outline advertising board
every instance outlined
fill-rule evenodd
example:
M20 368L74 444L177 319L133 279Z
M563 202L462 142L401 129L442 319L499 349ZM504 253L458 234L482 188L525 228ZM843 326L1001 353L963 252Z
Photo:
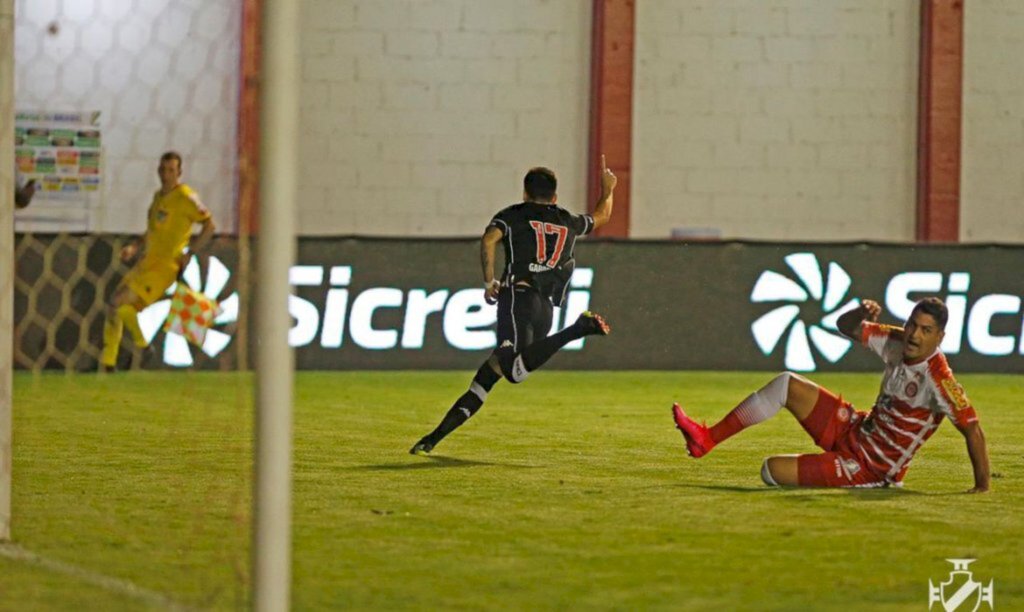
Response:
M919 298L936 294L947 302L951 314L942 347L958 372L1024 372L1024 279L1013 271L1024 269L1024 248L1012 246L918 246L875 244L802 244L792 243L593 241L578 244L576 270L564 309L555 315L555 331L587 309L602 313L614 328L610 338L578 340L552 360L549 367L580 369L705 369L714 370L875 371L878 359L836 332L837 316L867 298L883 304L882 321L899 325ZM495 345L496 308L484 303L478 266L478 242L471 239L373 239L351 238L300 238L296 263L289 277L294 291L288 302L293 324L289 336L298 369L473 369ZM182 280L229 305L212 335L210 350L199 351L160 331L167 308L159 302L141 315L143 325L169 366L216 367L221 354L229 355L239 306L234 272L237 262L234 240L221 237L208 257L198 258ZM16 317L25 316L29 300L19 299ZM53 266L68 265L53 257ZM37 298L33 307L47 309Z

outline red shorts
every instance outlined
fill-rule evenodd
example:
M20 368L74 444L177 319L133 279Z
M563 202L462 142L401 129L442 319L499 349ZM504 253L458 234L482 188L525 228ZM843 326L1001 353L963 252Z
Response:
M798 455L798 481L800 486L815 487L877 487L886 485L885 479L872 471L849 444L849 436L852 432L852 426L866 416L865 412L856 411L847 401L820 387L818 399L810 415L801 424L818 446L827 452L816 454Z

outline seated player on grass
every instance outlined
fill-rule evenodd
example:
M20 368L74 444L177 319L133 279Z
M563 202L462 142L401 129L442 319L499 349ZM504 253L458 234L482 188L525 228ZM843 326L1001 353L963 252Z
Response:
M743 401L712 428L694 421L675 403L672 411L677 428L682 432L690 456L701 458L723 441L747 427L765 421L786 407L825 453L767 457L761 468L762 481L771 486L836 487L861 487L900 486L914 454L935 431L945 416L949 418L965 438L976 484L967 493L986 492L990 485L990 468L985 439L976 414L939 348L949 314L942 300L932 297L917 302L903 328L876 323L882 307L875 301L865 300L860 307L843 314L837 322L839 330L845 335L860 342L881 357L885 365L880 392L870 413L857 411L840 397L799 375L785 371Z

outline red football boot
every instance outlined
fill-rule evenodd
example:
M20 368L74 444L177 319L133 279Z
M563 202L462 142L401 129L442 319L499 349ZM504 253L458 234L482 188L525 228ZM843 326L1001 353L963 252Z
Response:
M711 437L708 427L704 424L699 424L684 413L678 403L674 403L672 408L674 420L677 428L682 432L686 442L688 454L694 458L699 458L705 455L713 449L715 444Z

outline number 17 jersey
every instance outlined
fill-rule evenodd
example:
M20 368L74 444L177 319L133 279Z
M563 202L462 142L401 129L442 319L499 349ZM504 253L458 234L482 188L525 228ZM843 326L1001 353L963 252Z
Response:
M503 284L510 285L525 281L558 306L563 303L570 278L575 267L574 250L577 237L589 234L594 228L594 219L590 214L576 215L556 205L524 202L506 207L495 215L488 226L501 230L506 262L502 278Z

